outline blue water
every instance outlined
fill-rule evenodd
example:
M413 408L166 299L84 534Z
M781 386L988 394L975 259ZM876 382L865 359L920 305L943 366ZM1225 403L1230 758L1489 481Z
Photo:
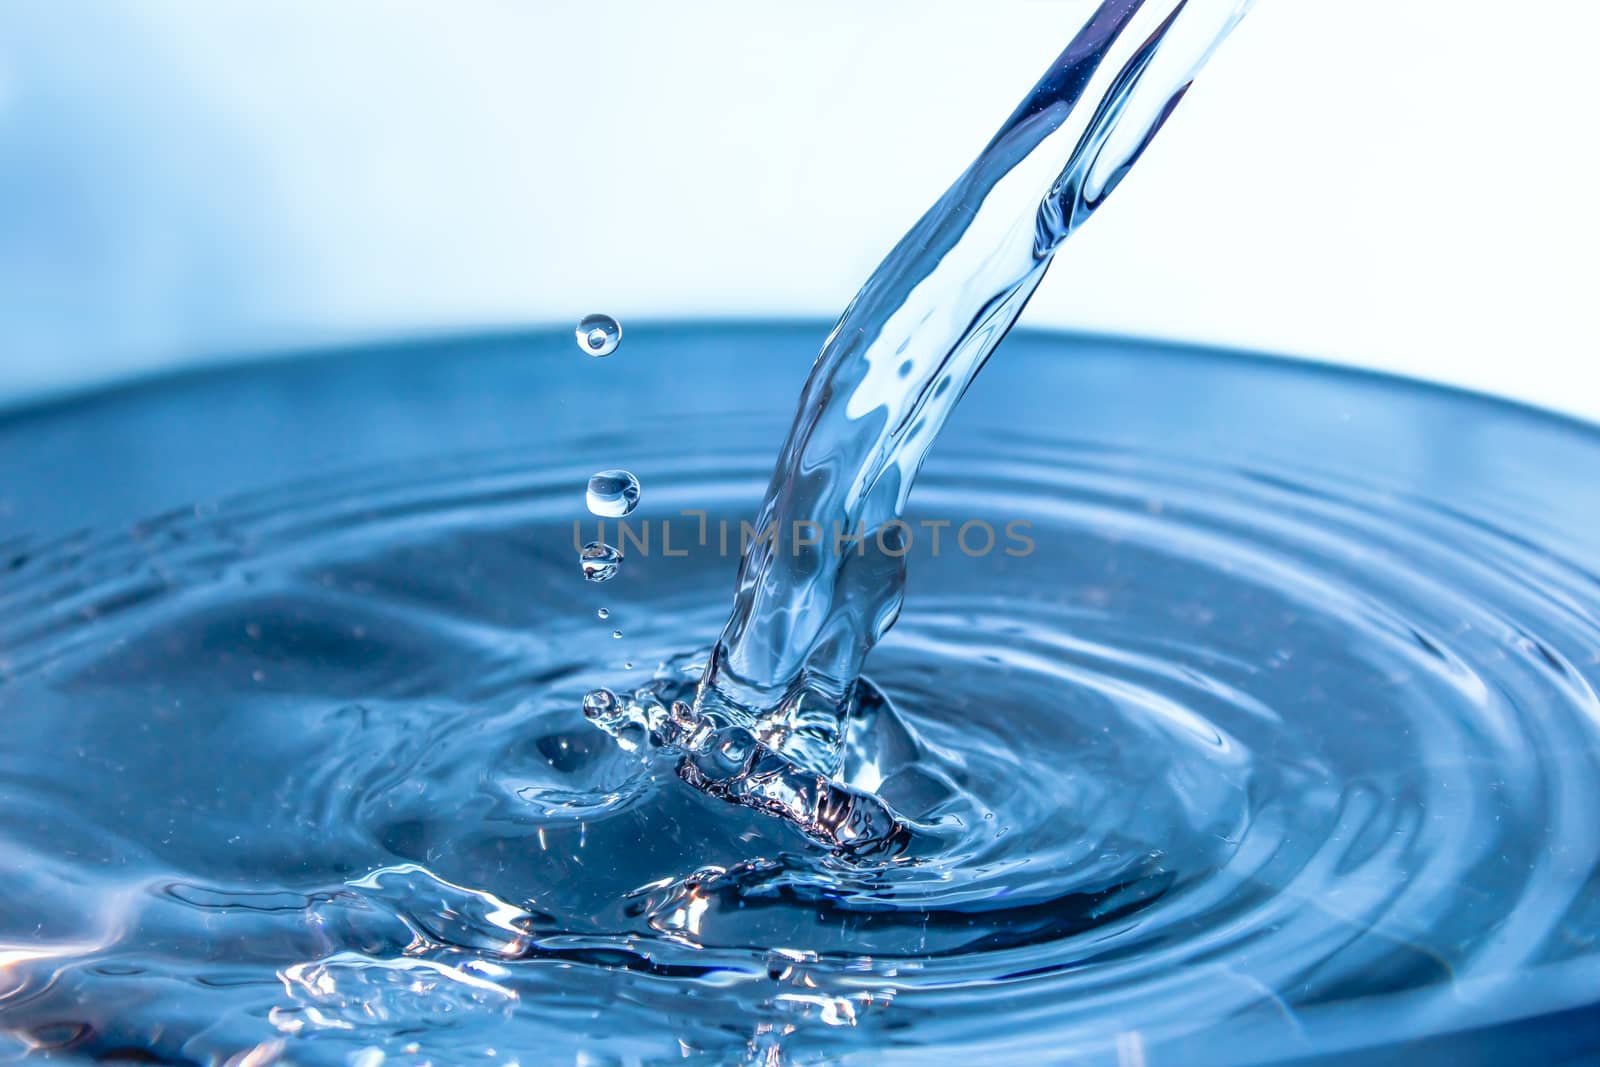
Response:
M1596 600L1592 431L1494 402L1392 382L1159 346L1048 336L1023 340L920 482L928 451L1066 239L1117 187L1241 11L1235 0L1107 0L963 175L885 259L823 343L758 512L752 506L804 328L629 327L593 314L576 326L577 357L548 335L415 345L147 385L12 416L0 428L3 515L20 529L0 547L0 798L8 884L0 908L0 1057L229 1064L1002 1062L1215 1063L1584 1057L1595 1050L1597 802ZM737 561L736 607L719 629L715 591Z
M436 341L168 378L0 418L0 1057L181 1063L938 1063L1583 1062L1600 1052L1600 701L1600 431L1497 401L1366 375L1180 347L1049 334L1016 334L954 413L911 498L904 615L869 660L868 678L917 742L882 736L847 760L925 832L891 856L845 856L787 823L691 790L646 744L629 751L582 719L581 696L601 686L690 684L725 622L739 523L754 515L823 325L629 325L626 341L605 361L575 352L570 327L520 336ZM639 478L655 539L604 585L583 582L574 554L588 476L623 463ZM992 553L933 552L922 523L980 521L1002 532ZM1007 556L1004 526L1021 521L1034 550Z

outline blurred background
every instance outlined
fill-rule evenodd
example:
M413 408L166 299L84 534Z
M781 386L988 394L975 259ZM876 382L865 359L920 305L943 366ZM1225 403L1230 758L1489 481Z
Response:
M747 0L428 3L290 0L264 5L144 0L137 4L10 0L0 5L0 405L176 365L349 341L575 320L596 309L622 318L835 316L898 236L962 169L1092 8L1075 0L893 0L755 4ZM1600 419L1596 340L1600 157L1592 130L1600 4L1578 0L1532 5L1451 0L1260 0L1117 196L1065 249L1022 323L1180 338L1380 368L1473 387Z

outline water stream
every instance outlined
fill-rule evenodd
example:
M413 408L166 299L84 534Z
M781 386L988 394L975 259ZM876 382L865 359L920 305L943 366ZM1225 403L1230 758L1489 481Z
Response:
M918 742L879 693L859 683L864 658L900 614L912 531L902 518L916 476L947 418L1041 281L1057 248L1105 201L1169 117L1204 62L1245 12L1241 0L1105 0L965 171L880 264L834 327L811 371L739 570L735 608L692 696L671 683L620 698L607 689L591 695L584 710L598 726L682 753L682 778L711 794L792 820L823 841L856 852L901 850L914 829L883 797L880 784L917 757Z

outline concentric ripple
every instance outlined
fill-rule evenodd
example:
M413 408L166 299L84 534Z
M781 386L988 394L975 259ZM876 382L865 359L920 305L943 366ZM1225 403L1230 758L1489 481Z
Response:
M1600 513L1600 433L1505 405L1371 378L1175 349L1046 336L1016 338L967 402L912 498L915 530L950 520L940 547L913 539L907 610L868 672L884 702L840 774L922 826L904 853L872 859L831 852L782 822L685 787L672 753L618 743L583 720L584 692L684 685L726 615L740 523L758 498L793 388L749 359L803 373L809 329L640 330L621 358L576 368L564 333L309 361L125 392L0 421L0 656L0 856L0 1060L13 1053L184 1063L658 1062L1263 1062L1400 1049L1424 1057L1503 1047L1535 1059L1590 1050L1600 967L1600 531L1578 519ZM572 541L593 539L582 493L592 471L623 461L640 477L655 541L603 587L581 580ZM1027 532L1027 553L961 551L953 531L969 521ZM138 491L116 488L116 462L145 419L165 426L124 461L145 471ZM613 424L569 403L590 387ZM661 413L617 411L618 395L646 397ZM272 445L290 411L303 431Z

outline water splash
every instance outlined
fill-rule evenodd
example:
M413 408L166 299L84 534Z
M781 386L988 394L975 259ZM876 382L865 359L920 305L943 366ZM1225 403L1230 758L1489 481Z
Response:
M840 849L854 859L901 852L909 841L909 828L879 797L802 767L780 755L771 732L756 733L741 726L723 726L701 714L684 698L691 694L683 680L667 676L637 691L627 701L604 689L586 694L583 707L587 718L631 751L645 745L674 757L677 776L696 789L729 802L783 818L817 840Z
M1239 0L1106 0L962 176L902 239L862 288L828 338L800 398L798 413L776 466L756 528L777 534L753 540L740 566L735 607L711 656L695 700L697 711L719 725L753 731L799 768L829 775L845 738L844 723L865 656L897 619L903 597L906 547L896 531L914 479L945 420L1041 280L1057 247L1093 214L1134 164L1188 88L1196 72L1244 13ZM838 537L854 532L860 550L835 551ZM797 536L802 529L824 533L815 539Z

